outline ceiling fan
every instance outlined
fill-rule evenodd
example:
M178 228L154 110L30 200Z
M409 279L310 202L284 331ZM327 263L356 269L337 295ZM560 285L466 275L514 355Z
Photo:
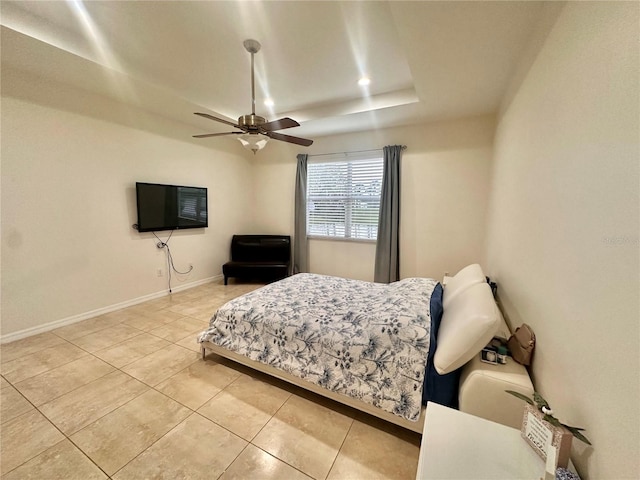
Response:
M227 135L242 135L238 138L245 148L252 150L254 154L265 146L269 138L299 145L305 146L309 146L314 142L311 140L275 132L275 130L280 130L299 126L299 122L287 117L269 122L264 118L255 114L254 58L254 54L260 50L261 44L257 41L252 39L248 39L243 42L244 47L251 55L251 79L252 113L248 115L243 115L238 118L237 124L221 118L205 113L195 113L196 115L233 126L242 131L193 135L194 138L202 138Z

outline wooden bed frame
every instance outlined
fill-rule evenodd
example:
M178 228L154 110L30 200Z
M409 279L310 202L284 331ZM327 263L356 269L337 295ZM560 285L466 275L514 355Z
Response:
M201 342L202 359L204 360L208 350L215 354L274 377L335 401L399 426L418 433L422 433L424 424L425 406L422 407L420 417L417 422L412 422L403 418L364 402L323 388L319 386L271 366L253 360L249 358L226 349L210 342Z

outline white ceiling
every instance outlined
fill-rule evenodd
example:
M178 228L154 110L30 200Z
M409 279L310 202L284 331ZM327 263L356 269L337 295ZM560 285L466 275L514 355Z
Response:
M125 101L172 119L193 125L194 134L227 131L229 127L192 115L196 110L235 119L251 112L250 57L241 43L248 38L255 38L263 45L256 57L256 113L270 120L289 115L302 125L285 133L310 138L325 135L492 113L496 111L520 55L539 16L542 2L500 1L442 2L428 1L400 2L362 1L346 2L268 1L23 1L1 0L2 67L18 68ZM356 82L362 74L371 77L370 87L362 88ZM268 109L262 102L267 97L273 98L275 106Z

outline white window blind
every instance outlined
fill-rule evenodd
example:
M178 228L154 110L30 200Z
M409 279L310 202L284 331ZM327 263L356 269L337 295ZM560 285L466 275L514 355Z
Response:
M383 168L382 152L379 157L355 160L335 161L324 163L309 163L307 174L307 235L312 236L364 240L375 240L377 235Z

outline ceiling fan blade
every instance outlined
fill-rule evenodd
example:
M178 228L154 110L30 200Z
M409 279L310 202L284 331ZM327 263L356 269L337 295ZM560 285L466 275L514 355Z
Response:
M209 114L196 112L193 114L195 114L208 119L223 123L233 126L236 128L240 128L238 125L225 119L222 119Z
M274 132L265 132L264 134L273 139L304 146L309 146L313 144L313 140L306 139L298 137L283 134Z
M263 131L271 131L285 129L300 126L298 122L290 118L287 117L265 123L259 126Z
M235 134L244 134L245 132L240 131L242 132L231 132L217 133L205 134L193 135L193 138L204 138L211 137L228 135Z

